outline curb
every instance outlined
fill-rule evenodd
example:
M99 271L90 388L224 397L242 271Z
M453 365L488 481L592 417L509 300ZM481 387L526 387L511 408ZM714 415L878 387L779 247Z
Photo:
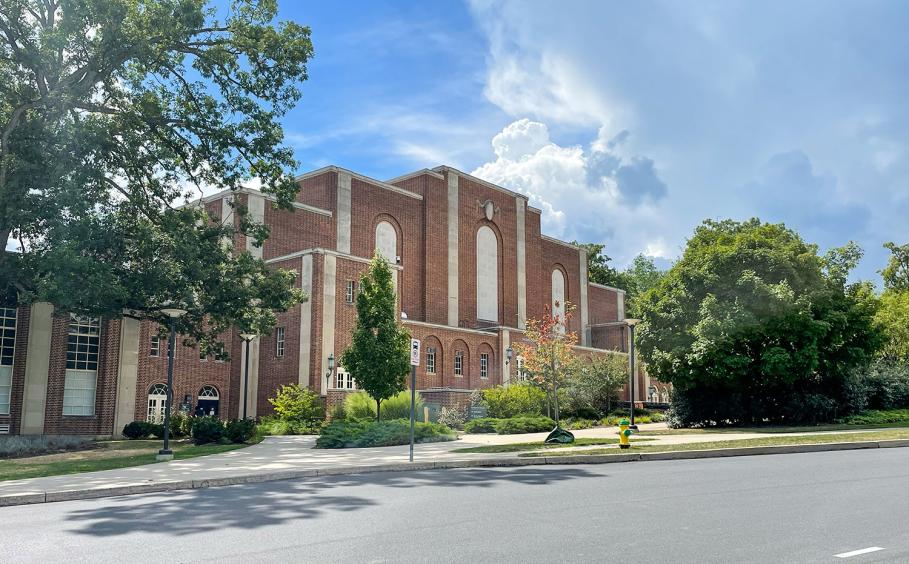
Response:
M650 453L634 453L610 455L579 455L552 457L494 458L454 460L431 462L397 463L369 466L352 466L318 469L292 470L261 474L253 474L197 480L186 480L83 490L67 490L5 495L0 495L0 507L122 496L126 495L206 488L318 477L393 472L450 469L552 465L603 464L648 461L683 460L779 454L909 447L909 438L882 441L730 448L724 449L658 452Z

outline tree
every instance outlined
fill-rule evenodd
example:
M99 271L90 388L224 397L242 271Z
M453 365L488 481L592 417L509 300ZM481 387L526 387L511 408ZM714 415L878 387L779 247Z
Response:
M624 288L624 281L620 273L609 264L612 259L604 253L604 245L593 243L580 243L573 241L574 244L586 250L587 254L587 262L588 280L591 282L618 288Z
M626 290L626 316L634 318L641 316L639 303L643 295L656 286L665 275L665 271L659 270L656 266L652 258L639 254L634 259L631 265L620 274L623 284L622 288Z
M404 390L406 376L410 367L409 362L410 335L396 320L395 295L391 269L384 258L376 251L368 270L360 280L360 289L356 300L357 318L351 345L343 352L340 362L356 380L358 386L376 400L376 419L381 419L381 402Z
M674 384L674 408L678 407L682 424L759 423L766 420L794 422L833 417L846 404L846 382L852 368L866 364L880 344L880 333L872 322L877 300L868 284L847 284L845 271L855 260L854 248L848 246L822 259L814 245L806 244L793 230L754 219L745 222L705 220L689 241L685 253L653 290L644 295L640 308L644 322L638 333L640 349L652 376Z
M884 280L885 286L888 290L903 291L909 291L909 244L901 245L897 245L891 242L883 245L893 253L882 273Z
M277 120L300 99L299 82L306 79L306 63L312 54L309 28L290 22L274 23L277 9L275 1L236 0L222 9L209 7L201 0L0 0L0 236L17 242L18 252L0 253L0 287L14 286L21 301L47 300L64 310L93 314L121 315L125 308L137 316L159 319L158 308L179 302L191 312L179 321L178 331L208 341L234 323L263 333L274 324L274 310L283 310L304 298L293 286L292 274L266 268L262 261L224 248L223 240L264 242L268 229L251 221L243 205L233 204L237 225L224 225L198 205L178 206L213 188L239 190L252 176L260 178L263 191L289 210L297 190L292 174L296 164Z
M582 409L596 411L599 417L605 416L611 409L613 401L617 398L619 393L627 382L629 370L627 357L619 354L602 354L585 359L577 358L567 386L567 395L572 404L573 410L577 412Z
M542 387L552 399L557 427L559 423L559 414L558 393L559 387L569 376L576 363L571 347L579 342L576 333L567 330L572 314L573 307L566 301L563 315L555 314L548 310L540 319L528 319L526 323L525 338L530 343L518 343L515 347L516 354L523 358L523 369L534 383Z
M909 291L900 292L888 290L881 296L879 308L876 315L876 319L883 331L886 339L880 351L882 358L909 366Z

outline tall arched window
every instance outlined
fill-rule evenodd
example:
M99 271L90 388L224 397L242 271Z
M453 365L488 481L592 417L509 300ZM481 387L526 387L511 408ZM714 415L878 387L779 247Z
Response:
M377 224L375 234L376 248L383 257L389 262L394 263L397 255L397 234L393 225L385 220Z
M148 393L148 398L147 421L154 423L161 423L164 418L165 405L167 398L167 386L161 382L150 386Z
M565 306L565 279L564 275L560 269L557 268L552 271L551 284L552 306L552 313L553 317L557 317L564 324Z
M498 243L496 234L490 227L483 225L477 232L477 274L477 316L478 320L498 321Z

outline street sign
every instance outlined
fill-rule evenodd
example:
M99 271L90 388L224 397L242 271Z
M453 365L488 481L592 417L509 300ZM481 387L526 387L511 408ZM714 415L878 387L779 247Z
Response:
M420 355L421 341L417 339L411 339L411 351L410 364L413 366L420 366Z

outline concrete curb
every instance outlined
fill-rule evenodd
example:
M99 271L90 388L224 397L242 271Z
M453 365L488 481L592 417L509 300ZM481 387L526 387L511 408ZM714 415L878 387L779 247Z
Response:
M291 470L261 474L253 474L197 480L187 480L80 490L67 490L5 495L0 496L0 507L120 496L127 495L237 485L329 476L427 470L548 465L599 464L647 461L680 460L833 451L909 447L909 439L879 441L731 448L724 449L633 453L609 455L579 455L552 457L541 457L480 458L431 462L397 463L369 466L352 466L317 469Z

